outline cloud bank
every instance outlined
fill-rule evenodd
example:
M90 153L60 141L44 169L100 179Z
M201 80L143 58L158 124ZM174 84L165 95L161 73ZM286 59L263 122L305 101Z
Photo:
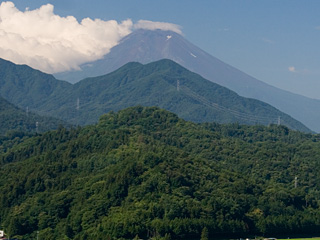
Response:
M85 18L80 22L73 16L62 17L54 13L54 6L50 4L44 5L37 9L21 11L15 7L13 2L7 1L0 4L0 57L18 64L26 64L32 67L48 73L54 73L71 70L79 70L81 64L91 62L100 59L125 36L131 33L134 29L143 28L153 30L159 28L163 30L174 30L177 32L181 32L177 26L173 24L147 21L140 21L134 25L130 19L119 22L113 20L105 21L98 19Z
M135 29L140 29L155 30L159 30L157 29L168 31L172 31L182 35L181 26L172 23L160 22L156 22L145 20L139 20L134 26Z

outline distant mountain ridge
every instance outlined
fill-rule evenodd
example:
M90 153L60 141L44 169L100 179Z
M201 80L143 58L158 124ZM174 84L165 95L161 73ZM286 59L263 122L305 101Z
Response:
M72 123L81 125L95 123L101 115L112 110L117 111L124 108L137 105L150 106L157 106L176 113L184 119L199 122L210 122L214 121L222 123L238 122L244 124L276 124L279 118L281 123L293 129L307 132L311 131L296 120L265 103L252 99L243 98L226 88L206 80L199 75L191 72L170 60L161 60L145 65L138 63L129 63L109 74L94 78L85 79L73 85L69 83L54 79L51 75L43 74L25 66L14 65L3 60L2 65L8 64L15 72L6 74L3 70L8 68L0 68L0 72L4 77L0 79L0 86L8 86L12 89L18 89L17 93L6 94L7 92L0 88L1 95L11 102L21 107L27 107L39 113L61 118ZM47 84L51 87L47 91L43 91L40 87ZM23 74L19 73L20 68Z
M56 119L49 117L40 116L31 112L21 110L4 99L0 96L0 135L4 135L12 131L21 132L33 133L46 131L56 129L61 125L67 126L66 122Z
M126 63L134 61L144 64L166 58L172 60L211 81L215 82L232 90L245 97L254 98L268 103L291 116L300 121L310 128L315 131L320 132L320 100L312 99L274 87L256 79L223 62L202 50L186 40L184 37L174 32L157 30L153 31L147 30L137 30L121 40L120 44L111 49L110 53L105 55L104 59L88 64L82 66L82 71L78 71L55 74L56 78L75 82L87 77L91 77L103 75L111 72L117 69Z

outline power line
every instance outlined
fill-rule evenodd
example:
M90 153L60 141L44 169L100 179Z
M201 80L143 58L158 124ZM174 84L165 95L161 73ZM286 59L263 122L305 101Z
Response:
M216 110L229 113L243 120L253 122L255 123L260 122L264 122L269 124L272 123L277 123L277 119L268 117L264 117L250 114L244 113L231 109L222 106L216 103L213 103L193 91L187 87L185 86L181 86L180 84L180 89L182 90L188 95L194 99L209 107L213 108Z
M177 91L181 90L185 93L190 97L200 102L208 107L212 108L219 111L231 114L237 118L244 121L251 122L255 124L265 124L263 125L275 124L279 125L282 124L280 123L285 124L283 118L282 120L280 116L276 117L267 117L259 116L247 113L240 112L236 110L224 107L225 106L220 105L217 103L212 102L193 91L187 87L181 84L180 80L178 78L177 83L177 87L176 85ZM170 78L169 75L168 78Z
M243 120L244 121L248 121L256 124L258 123L275 124L279 124L279 116L276 120L276 118L264 117L250 114L241 112L231 109L222 106L216 103L214 103L201 96L193 91L187 87L180 84L180 80L177 80L177 91L183 90L184 92L192 98L200 102L208 107L212 108L219 111L224 112L231 114L239 119Z

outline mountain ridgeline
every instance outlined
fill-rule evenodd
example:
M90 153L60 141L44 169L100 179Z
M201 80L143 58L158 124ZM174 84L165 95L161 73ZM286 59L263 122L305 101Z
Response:
M6 149L0 148L0 221L7 234L12 238L29 240L37 238L46 240L53 239L147 239L153 237L157 239L200 239L201 232L207 232L212 239L221 238L236 238L252 236L261 236L290 237L296 234L319 235L320 223L320 205L319 178L320 136L290 130L283 126L243 126L236 124L222 125L215 123L198 124L181 120L174 114L155 107L134 107L117 112L111 112L101 117L98 124L69 130L62 128L31 137ZM3 145L12 146L10 140Z
M34 69L26 65L17 65L11 62L1 59L0 60L0 95L7 100L15 105L24 109L29 106L35 109L43 104L47 97L55 94L55 92L59 92L71 85L67 82L61 81L57 81L53 76Z
M300 121L313 131L320 132L320 100L312 99L277 88L260 81L249 75L223 62L191 43L182 36L174 32L170 31L154 30L141 30L135 31L123 39L118 45L112 48L110 52L103 59L81 66L82 70L55 74L56 78L75 82L87 77L93 77L109 73L129 62L138 62L145 64L163 59L171 59L189 70L196 73L213 82L217 83L234 91L240 95L249 98L253 98L270 104L285 113ZM241 56L236 57L241 58Z
M137 105L150 106L158 106L178 114L182 119L198 122L211 122L228 123L237 122L243 124L259 124L266 125L280 123L298 131L311 132L308 128L299 122L269 105L257 100L244 98L229 90L207 80L196 74L191 72L170 60L162 60L144 65L138 63L130 63L109 74L98 77L85 79L75 84L72 84L54 79L51 75L41 73L25 66L14 65L5 61L0 62L3 65L9 65L11 69L6 72L9 67L0 69L1 74L0 83L0 94L9 101L23 108L28 107L38 113L61 118L74 124L82 125L95 123L101 115L112 110L117 111L124 108Z

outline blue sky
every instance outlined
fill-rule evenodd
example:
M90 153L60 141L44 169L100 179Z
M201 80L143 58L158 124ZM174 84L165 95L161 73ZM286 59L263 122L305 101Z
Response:
M181 0L163 0L159 1L145 0L115 0L111 1L105 0L56 0L52 1L42 0L12 0L16 7L23 12L29 6L29 10L36 9L45 4L50 3L54 6L54 13L60 16L74 16L79 21L87 17L94 19L123 21L130 18L134 23L141 19L159 22L170 22L181 26L184 36L191 42L214 56L260 80L280 88L314 98L320 98L320 1L316 0L226 0L205 0L201 1Z

